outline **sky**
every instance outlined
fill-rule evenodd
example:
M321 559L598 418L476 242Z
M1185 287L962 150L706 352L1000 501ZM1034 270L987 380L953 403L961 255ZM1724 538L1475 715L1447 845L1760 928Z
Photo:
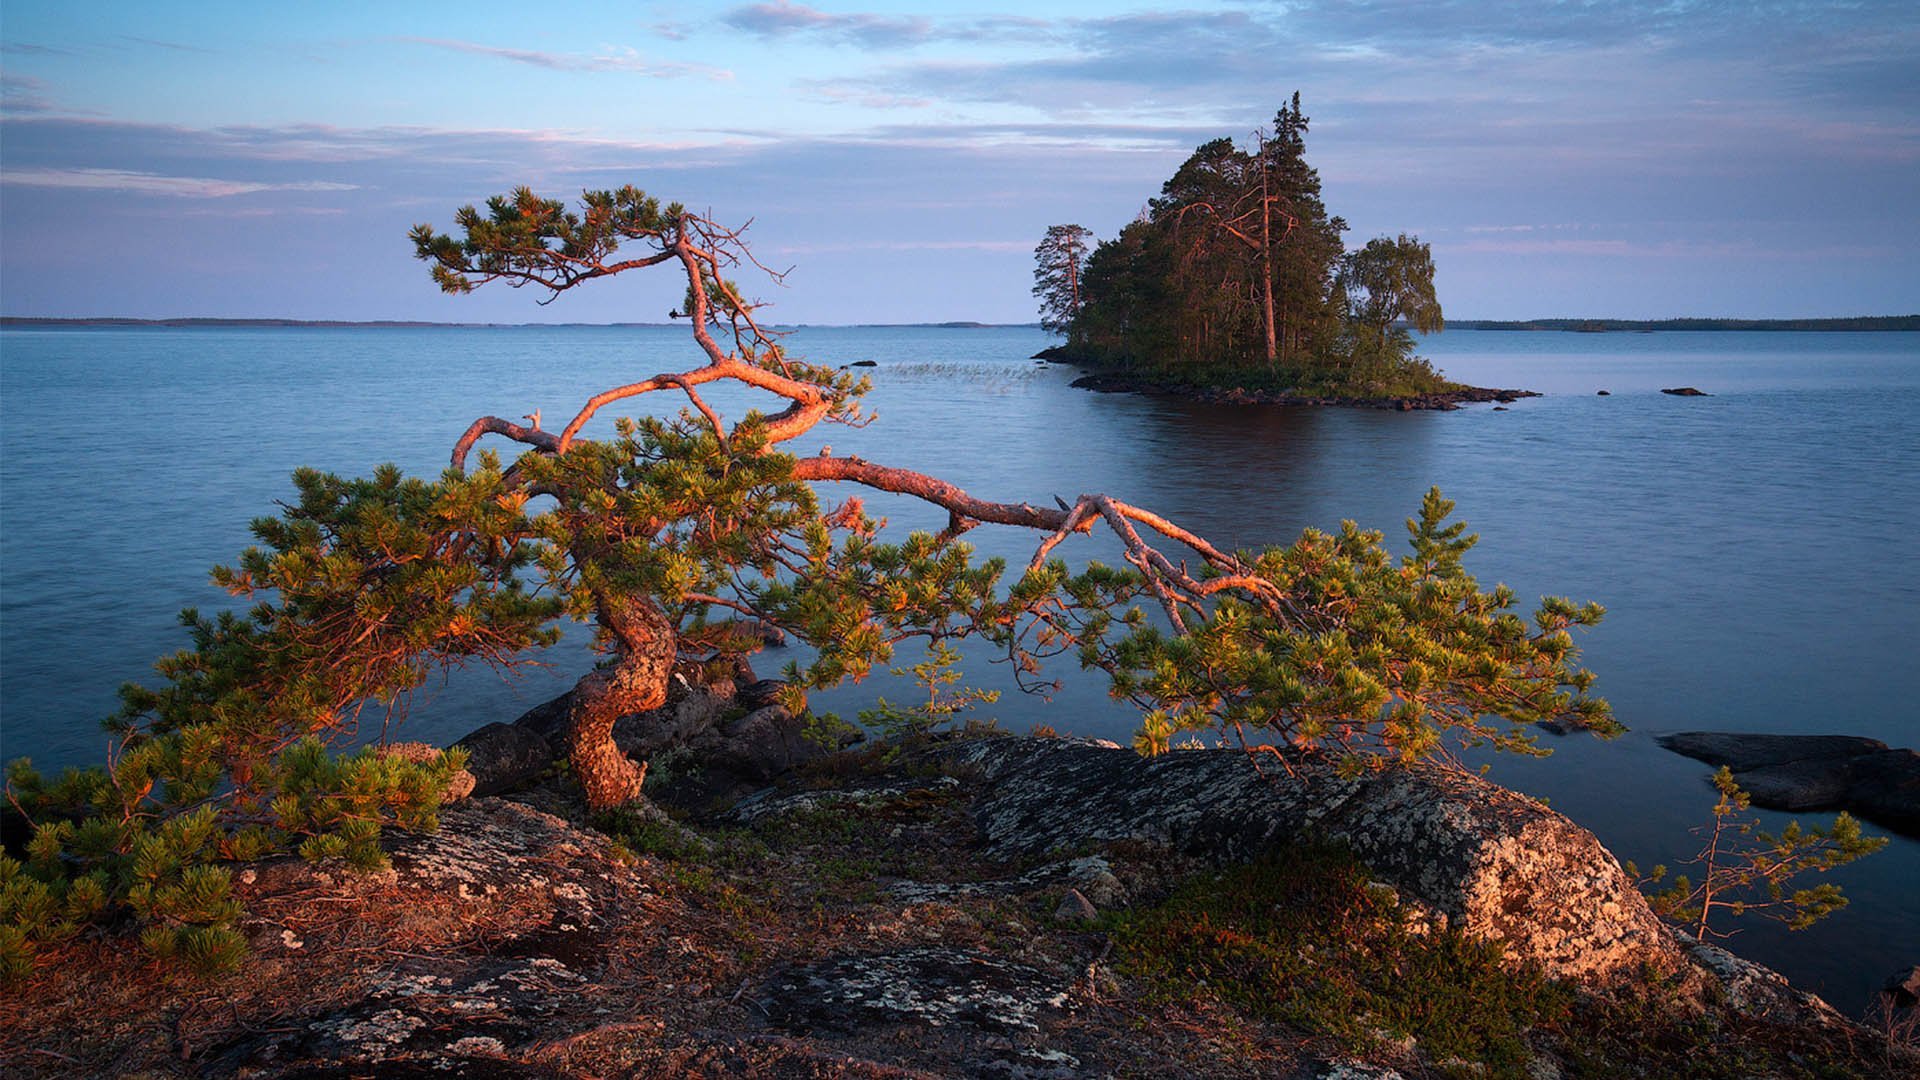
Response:
M1373 236L1411 233L1432 244L1440 299L1449 318L1846 316L1920 311L1920 4L1700 0L1485 3L1387 0L1182 3L1140 6L1063 2L646 3L144 3L6 0L0 29L0 315L525 321L661 321L682 292L664 271L594 283L540 307L537 294L497 286L452 298L433 287L405 236L416 222L450 228L454 209L523 184L557 198L629 183L749 228L758 257L789 275L754 289L783 323L1033 322L1032 250L1049 224L1073 222L1112 237L1201 141L1250 137L1296 89L1312 122L1306 149L1353 247Z

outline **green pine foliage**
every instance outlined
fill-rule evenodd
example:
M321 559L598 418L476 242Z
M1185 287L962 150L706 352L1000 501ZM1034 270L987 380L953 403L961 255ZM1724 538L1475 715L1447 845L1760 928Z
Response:
M1599 622L1603 608L1545 597L1529 622L1513 611L1514 595L1504 585L1483 592L1461 561L1478 538L1446 520L1454 506L1434 488L1425 496L1420 519L1407 521L1413 553L1395 561L1382 545L1382 535L1346 522L1336 536L1308 529L1294 545L1243 556L1260 587L1221 596L1176 634L1133 604L1150 591L1141 574L1094 565L1074 576L1057 560L1015 589L1038 607L1054 640L1073 642L1083 665L1109 672L1113 695L1137 702L1145 715L1135 746L1143 753L1164 752L1182 733L1213 732L1243 741L1331 752L1349 770L1445 754L1450 744L1539 754L1528 725L1550 717L1576 716L1602 736L1622 731L1603 700L1588 694L1594 676L1580 667L1571 630ZM1255 601L1262 595L1284 598L1270 606ZM1058 602L1038 599L1058 589Z
M893 668L892 673L898 676L911 676L924 693L924 700L911 703L895 703L882 696L874 709L860 711L860 721L892 738L912 737L926 734L955 721L978 704L990 704L999 700L1000 692L969 687L952 688L963 676L955 667L962 658L958 650L944 640L937 640L929 645L926 659L907 668Z
M267 758L247 758L249 770L243 783L220 756L222 741L208 724L127 737L111 766L42 777L25 758L9 763L7 795L34 827L24 863L0 855L0 974L10 979L26 975L39 955L126 911L141 925L140 941L152 954L209 975L230 968L244 953L229 865L296 848L309 859L340 858L357 869L377 869L387 862L377 842L384 824L430 831L448 783L466 758L454 749L421 763L383 755L371 747L341 757L310 736Z
M1699 867L1699 881L1682 874L1667 882L1667 867L1655 865L1646 882L1667 885L1648 896L1657 913L1688 928L1698 940L1732 936L1733 931L1715 928L1715 918L1753 916L1783 923L1793 930L1803 930L1848 904L1839 885L1829 882L1795 888L1796 880L1823 873L1882 849L1889 839L1864 835L1856 819L1842 811L1829 828L1803 827L1796 819L1776 834L1761 829L1746 792L1739 787L1730 770L1723 765L1711 779L1718 794L1711 824L1695 831L1703 835L1703 847L1688 863ZM1628 873L1639 877L1637 868L1628 863Z

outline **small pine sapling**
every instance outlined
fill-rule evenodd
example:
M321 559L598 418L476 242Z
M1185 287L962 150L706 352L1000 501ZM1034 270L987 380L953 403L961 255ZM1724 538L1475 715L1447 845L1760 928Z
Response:
M892 668L892 673L898 676L912 676L924 693L924 701L900 705L880 696L876 707L859 713L860 721L890 737L923 735L954 721L977 704L998 702L999 691L965 687L949 689L963 677L955 667L962 658L960 652L946 641L936 640L928 646L926 659L908 668Z
M1738 931L1716 929L1713 920L1719 915L1734 918L1751 915L1783 923L1793 930L1803 930L1848 904L1839 886L1830 882L1789 890L1792 881L1808 874L1820 874L1882 849L1889 840L1864 834L1855 818L1842 811L1829 828L1804 828L1795 820L1775 835L1759 828L1759 818L1750 813L1750 799L1724 765L1711 778L1718 795L1710 824L1692 830L1704 838L1703 847L1687 864L1701 867L1698 882L1682 874L1648 896L1656 913L1685 927L1700 941L1730 937ZM1656 865L1644 880L1651 885L1665 881L1668 868ZM1628 873L1638 878L1638 869L1629 862Z

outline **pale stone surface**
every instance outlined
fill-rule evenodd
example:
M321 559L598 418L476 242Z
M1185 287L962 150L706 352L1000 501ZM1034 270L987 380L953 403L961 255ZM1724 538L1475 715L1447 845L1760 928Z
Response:
M785 972L771 980L761 1004L775 1025L794 1031L859 1029L879 1024L910 1024L940 1027L963 1025L991 1032L1036 1031L1042 1014L1063 1012L1071 1006L1066 982L1036 969L981 953L946 947L921 947L872 956L835 958Z
M1510 956L1535 960L1556 977L1602 982L1636 977L1644 963L1671 968L1681 960L1675 945L1613 856L1588 832L1532 799L1454 770L1395 770L1343 781L1324 765L1293 763L1291 775L1270 765L1264 776L1238 751L1189 751L1151 758L1078 740L999 739L965 742L941 751L957 766L978 771L987 782L976 815L990 852L1005 856L1121 840L1142 840L1223 858L1249 858L1276 844L1311 835L1343 843L1405 898L1468 933L1506 943Z

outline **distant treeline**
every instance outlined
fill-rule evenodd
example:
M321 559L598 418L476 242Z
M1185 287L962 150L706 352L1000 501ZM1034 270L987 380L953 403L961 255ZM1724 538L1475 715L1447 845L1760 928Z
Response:
M110 317L57 318L53 317L0 316L0 326L33 327L149 327L216 328L242 327L383 328L482 327L505 328L603 327L610 328L643 327L666 327L674 324L651 322L577 323L469 323L401 320L306 320L282 318L227 318L193 317L154 319ZM952 329L978 329L1038 327L1038 323L1001 324L972 321L953 321L932 323L876 324L853 324L859 326ZM808 324L779 324L773 328L782 330L802 328ZM813 324L834 327L840 324Z
M1696 331L1920 331L1920 314L1903 316L1793 319L1741 319L1685 318L1654 320L1586 319L1483 320L1450 320L1449 327L1458 329L1595 332Z
M518 324L483 323L456 323L414 320L307 320L284 318L229 318L191 317L156 319L113 317L56 318L46 317L0 316L0 326L142 327L209 328L415 328L448 327L527 327L564 325L653 326L670 325L665 323L565 324L522 323Z

